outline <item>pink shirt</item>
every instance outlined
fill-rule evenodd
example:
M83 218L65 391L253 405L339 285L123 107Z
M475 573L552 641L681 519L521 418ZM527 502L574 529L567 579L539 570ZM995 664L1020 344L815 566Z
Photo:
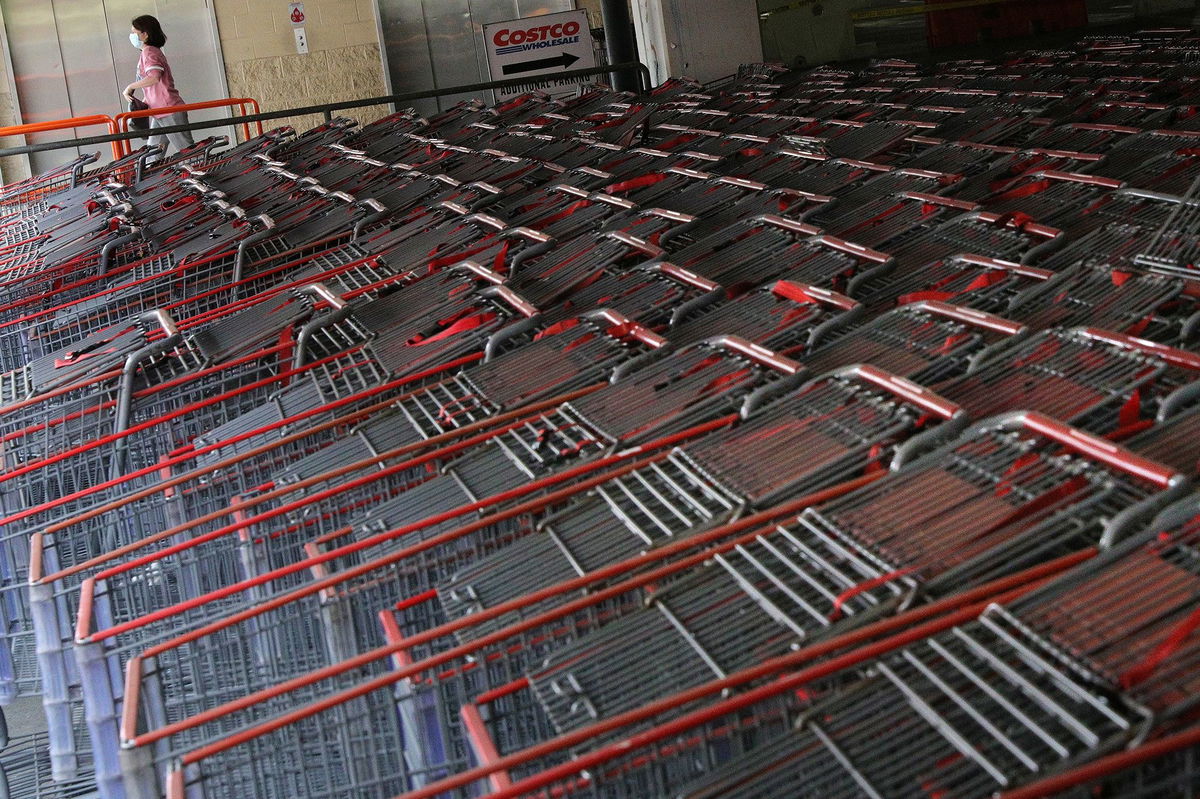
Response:
M143 46L137 68L137 79L141 80L151 72L158 72L159 83L142 89L144 102L152 109L185 104L175 87L170 67L161 49L147 44Z

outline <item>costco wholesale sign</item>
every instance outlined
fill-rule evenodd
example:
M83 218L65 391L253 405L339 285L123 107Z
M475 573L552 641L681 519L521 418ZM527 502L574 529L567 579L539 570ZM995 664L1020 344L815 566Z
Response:
M531 78L530 83L496 90L495 97L497 102L535 89L554 95L566 95L574 92L581 81L553 78L556 73L596 66L594 49L585 11L569 11L484 25L484 35L491 78L496 80L526 77Z

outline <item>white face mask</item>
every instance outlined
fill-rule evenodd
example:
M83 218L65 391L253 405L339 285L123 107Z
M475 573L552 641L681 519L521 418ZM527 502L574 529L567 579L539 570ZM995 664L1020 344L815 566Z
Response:
M137 33L130 32L129 39L132 45L139 50L143 48L143 43L140 39Z

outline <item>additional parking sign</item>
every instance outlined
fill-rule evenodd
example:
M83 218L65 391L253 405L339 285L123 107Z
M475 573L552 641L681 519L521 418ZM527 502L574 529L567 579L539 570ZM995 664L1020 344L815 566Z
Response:
M497 103L535 88L553 95L570 95L581 82L577 80L547 80L547 76L573 69L582 69L597 66L586 11L568 11L484 25L484 36L491 79L495 80L530 77L530 84L494 90Z

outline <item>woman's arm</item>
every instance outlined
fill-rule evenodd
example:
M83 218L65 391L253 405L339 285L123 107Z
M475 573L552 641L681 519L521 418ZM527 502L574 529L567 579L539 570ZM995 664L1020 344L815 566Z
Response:
M132 95L133 91L155 85L161 81L157 70L151 70L145 78L130 84L124 89L123 95L128 99L132 99Z

